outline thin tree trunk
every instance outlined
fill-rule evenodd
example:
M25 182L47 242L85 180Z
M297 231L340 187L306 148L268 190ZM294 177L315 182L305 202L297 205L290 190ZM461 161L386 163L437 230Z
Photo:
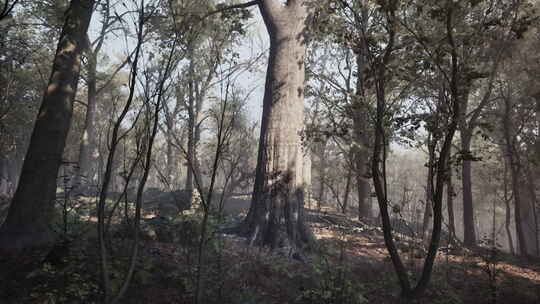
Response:
M23 160L23 156L20 156L17 150L18 150L20 148L16 148L18 149L7 156L9 161L7 169L9 185L8 183L10 196L14 195L15 190L18 185L19 178L21 171Z
M521 195L521 191L519 183L519 170L516 165L512 165L511 172L512 187L514 199L514 219L516 228L516 232L518 240L519 250L520 255L527 256L529 252L529 244L528 244L523 225L522 214L523 203ZM513 157L510 157L510 162L514 162Z
M84 41L93 10L94 1L72 0L66 15L66 20L60 37L48 86L45 91L41 107L38 113L21 174L19 183L6 220L0 229L0 248L13 248L17 249L50 245L56 238L51 227L54 214L58 170L62 162L62 156L72 117L73 105L78 83L81 63L81 56L84 49Z
M98 156L96 141L96 135L95 118L97 107L97 55L90 48L87 52L88 63L87 64L87 84L88 90L87 95L87 102L85 122L83 130L83 134L81 140L79 156L78 160L79 168L78 173L75 177L75 181L74 186L77 187L92 183L93 175L92 165L94 164Z
M540 256L540 244L538 239L539 235L539 228L537 206L538 202L535 191L534 178L529 167L526 170L526 178L525 183L522 183L523 192L526 193L527 212L526 212L524 221L526 226L526 233L530 244L534 244L534 255Z
M167 179L167 184L173 189L168 189L173 191L176 185L176 181L175 177L177 173L176 166L176 161L177 161L173 144L174 140L174 131L171 123L167 123L166 138L166 168L165 175Z
M532 176L529 180L531 184L531 195L534 200L535 211L536 229L536 238L535 238L537 246L537 255L540 256L540 235L539 231L540 229L539 216L540 216L538 208L539 206L538 202L540 201L538 197L538 192L540 185L540 92L535 96L536 106L536 123L537 129L535 141L534 146L535 156L531 164L533 168L532 171Z
M195 145L195 125L196 121L195 112L194 80L194 64L193 51L191 45L188 51L188 56L190 56L190 61L188 69L188 106L187 104L188 112L188 131L187 146L188 146L186 158L187 166L187 171L185 189L189 196L188 199L191 205L193 194L193 181Z
M350 188L352 177L352 171L350 167L349 170L347 172L346 184L344 193L343 197L342 212L343 214L347 214L349 198L350 194Z
M429 227L432 226L433 218L433 207L432 200L433 196L431 184L433 179L433 171L434 161L435 145L432 144L432 134L428 134L427 144L429 152L428 161L428 171L426 184L425 195L425 207L423 219L422 232L422 238L425 243L429 238Z
M201 91L200 84L197 82L195 82L195 98L196 102L195 106L194 127L194 138L193 147L194 145L193 154L193 168L201 189L205 190L204 181L201 172L201 168L198 155L198 147L201 137L201 123L203 118L202 114L204 99L204 92Z
M440 240L442 225L442 203L446 174L449 168L449 159L452 142L459 121L460 105L457 80L458 70L458 60L457 49L453 36L453 1L446 1L446 31L450 54L451 65L449 83L451 116L446 127L441 139L440 152L436 162L430 169L434 171L435 181L430 181L428 187L433 187L433 227L431 240L428 248L421 275L415 287L411 288L411 283L394 241L388 208L388 196L386 174L386 157L385 153L386 139L384 124L387 104L385 97L385 68L393 46L395 34L393 26L395 16L392 10L387 11L389 38L388 45L380 65L376 66L375 73L377 88L377 101L374 146L372 157L372 169L373 181L382 220L385 244L387 248L402 290L402 297L407 299L419 297L424 293L430 280Z
M509 247L511 254L515 254L514 245L511 230L511 212L509 192L508 185L508 162L507 157L504 157L503 171L504 173L503 182L505 210L505 228L507 235ZM504 154L505 152L505 148L501 147Z
M537 134L535 142L535 153L536 157L535 159L536 163L535 165L536 169L535 172L537 184L535 185L540 185L540 94L539 92L535 98L536 102L536 114Z
M4 155L0 155L0 196L9 196L8 189L9 178L8 175L8 166L7 157Z
M326 177L326 167L327 163L326 150L326 141L320 143L318 152L320 159L319 176L319 180L320 184L319 191L317 197L317 207L319 211L321 210L321 206L324 200L325 193Z
M103 177L102 183L97 204L98 226L98 241L100 253L101 266L102 288L104 291L104 302L109 304L111 297L111 290L108 262L108 254L105 242L106 235L105 226L105 205L109 190L109 186L112 176L113 166L117 148L121 140L119 133L123 122L129 112L134 99L136 80L137 80L139 59L143 42L142 35L144 24L144 6L142 6L137 25L137 43L130 72L129 93L127 99L119 116L114 120L111 133L110 145L110 149L108 154L104 171L102 175ZM136 203L136 213L140 213L140 202L145 180L140 184L137 190ZM138 241L138 227L135 227L135 245ZM149 169L149 165L147 165L143 177ZM127 212L127 199L126 202L126 220L128 219ZM129 179L126 179L126 183L129 184ZM137 255L135 249L133 256ZM156 111L160 107L156 105ZM138 154L136 161L140 159ZM123 285L120 290L125 289ZM149 150L151 152L151 143ZM139 148L137 152L141 153ZM130 274L132 268L130 265ZM103 154L100 158L104 158Z
M454 201L453 199L455 194L452 179L452 170L451 168L448 172L447 189L447 202L448 222L448 226L450 242L452 243L455 241L456 237L454 209Z
M521 195L520 182L521 166L518 154L516 150L516 140L513 128L511 111L512 103L508 95L504 100L503 127L504 138L505 140L506 153L508 160L512 188L514 200L514 216L519 252L523 256L527 256L529 252L529 245L523 228L522 217L522 208L523 203Z
M107 83L99 89L97 87L97 74L98 56L103 46L109 28L115 23L119 21L115 18L110 18L110 0L106 0L99 3L102 7L103 20L99 36L95 41L91 41L89 35L86 36L87 74L87 103L85 121L83 128L78 161L79 168L74 180L74 187L82 186L81 191L87 191L89 186L97 182L94 178L97 168L95 164L99 156L99 151L96 138L96 122L97 100L99 92L111 82L113 78L112 76ZM127 60L117 68L117 72L127 63Z

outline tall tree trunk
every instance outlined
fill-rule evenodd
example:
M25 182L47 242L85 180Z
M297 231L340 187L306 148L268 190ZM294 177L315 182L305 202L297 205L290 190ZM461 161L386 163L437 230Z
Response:
M326 169L327 163L326 146L327 142L325 141L319 144L318 154L320 158L319 177L320 186L318 190L319 190L317 197L317 207L319 211L321 210L321 206L324 200L326 184Z
M538 210L540 206L538 203L540 200L538 194L540 190L540 93L535 95L536 107L536 123L537 129L535 141L534 146L534 155L532 163L531 161L532 169L532 176L529 180L531 184L531 197L533 198L535 206L535 214L537 234L535 239L537 246L537 255L540 256L540 233L538 233L539 229L540 231L539 220L540 214Z
M194 148L193 139L194 136L192 127L188 125L187 151L186 160L187 170L185 184L185 188L188 193L192 193L193 189L193 172L192 168L193 164L193 152ZM189 119L188 120L188 124L190 124Z
M472 192L471 167L471 162L470 158L471 154L470 148L472 136L467 130L462 129L461 134L461 146L463 157L461 165L462 180L463 212L464 236L464 244L471 247L476 245L476 231L474 223L474 210Z
M243 226L250 238L251 244L255 243L273 248L289 245L298 250L311 239L311 234L304 222L304 202L309 191L310 163L302 144L301 133L304 128L304 79L305 75L304 58L306 49L305 40L305 22L307 15L307 9L300 0L290 0L285 4L272 0L263 0L258 4L270 37L270 52L266 79L257 167L251 206Z
M352 177L352 168L348 167L350 168L347 170L346 184L344 192L343 199L342 210L341 210L343 214L347 214L349 198L350 194L351 183Z
M456 237L455 221L454 210L454 201L453 199L455 194L454 191L453 183L452 178L452 170L451 167L448 171L447 188L447 201L448 223L448 227L450 242L452 243L455 241Z
M193 159L194 173L197 180L201 189L204 189L204 183L201 172L201 168L199 159L198 154L198 147L200 142L201 136L201 123L203 118L202 111L203 104L204 98L200 93L199 88L197 83L196 85L197 90L196 103L196 108L194 120L195 124L194 126Z
M537 188L539 184L540 186L540 93L538 93L535 98L536 102L536 114L537 134L535 142L535 153L536 157L535 160L536 164L535 165L536 169L535 172L537 183L536 182Z
M538 239L539 235L538 217L537 208L537 201L533 174L531 172L530 168L527 168L526 171L525 178L521 184L525 206L522 210L526 210L523 215L522 218L525 228L524 227L525 234L528 239L528 244L531 244L530 253L531 255L540 256L540 244Z
M472 131L467 121L468 105L469 101L470 83L463 83L463 93L461 97L462 106L460 114L459 128L461 143L461 152L462 160L461 162L462 188L463 216L464 246L472 247L476 245L476 232L474 220L474 211L472 191L471 168L471 160L472 154L471 149Z
M432 142L432 134L429 134L427 139L428 153L428 171L426 184L425 195L425 207L423 219L422 232L422 238L425 242L429 242L429 229L432 225L433 219L433 205L432 201L433 195L432 190L433 170L431 169L434 165L435 150L435 146Z
M523 203L521 194L520 184L521 180L520 176L522 172L520 160L516 145L516 137L512 120L512 109L511 111L512 103L509 97L504 98L503 121L503 132L505 144L505 150L509 165L511 182L514 201L514 217L519 251L520 255L527 256L530 248L525 233L522 218L525 212L530 212L527 210L523 210Z
M510 253L515 254L516 252L514 248L514 242L512 238L512 232L510 228L512 220L512 210L510 207L510 198L508 186L508 161L505 156L504 165L504 198L505 212L505 216L504 227L506 231L506 236L508 239L508 248L510 248Z
M509 249L511 254L515 254L514 245L511 230L511 213L509 189L508 172L509 161L506 155L503 159L503 175L504 173L503 180L503 195L505 206L505 229L507 234L508 242ZM506 154L506 149L504 145L500 145L501 151L503 155Z
M367 48L365 40L361 38L359 48L362 51L356 56L357 70L356 95L353 101L353 126L354 142L353 149L355 157L355 167L358 197L358 215L359 219L372 217L371 195L369 178L367 177L369 170L369 149L368 110L367 101L365 97L366 91L365 82L364 84L367 62ZM365 32L367 25L368 9L362 9L362 20L364 20L360 25Z
M533 178L530 180L532 185L532 195L534 199L536 207L536 216L537 224L536 228L540 230L538 219L540 216L538 209L540 200L539 196L540 188L540 94L535 96L536 104L536 138L535 145L534 149L536 158L534 158L533 169ZM536 237L537 249L537 255L540 255L540 233L537 233Z
M6 155L0 155L0 196L9 196L9 188L8 184L9 182L8 169L8 163Z
M187 106L188 114L188 120L187 153L186 157L187 167L187 171L185 188L189 196L188 201L189 199L191 205L193 191L194 187L193 182L195 145L195 127L196 121L195 112L196 114L195 105L195 98L194 77L195 71L193 53L193 48L189 45L188 54L190 61L188 71L188 102Z
M177 190L179 186L179 178L181 173L177 163L179 160L176 148L173 144L184 141L184 128L180 134L177 134L176 119L184 104L185 106L184 93L179 84L177 84L175 88L175 105L172 112L165 102L165 105L166 130L165 132L167 149L166 154L167 160L166 175L168 186L172 188L169 190ZM176 136L179 136L177 140Z
M529 255L530 249L529 238L527 238L526 227L523 219L527 212L530 212L530 210L526 210L524 204L522 197L522 193L520 187L520 170L515 164L511 166L511 173L512 187L514 199L514 217L519 248L520 255L525 256ZM516 161L513 156L509 156L511 163Z
M358 197L358 215L359 219L372 217L371 195L369 179L367 176L368 164L369 158L368 154L367 145L364 145L367 140L363 142L363 147L358 149L356 155L356 177ZM367 132L363 126L362 127Z
M50 78L35 124L21 174L19 183L9 210L7 218L0 230L0 248L9 248L18 249L50 245L56 239L51 226L54 214L58 170L62 162L62 155L70 126L73 108L73 103L77 88L80 70L81 55L84 48L84 41L93 10L94 1L72 0L66 15L66 20L59 41Z
M190 60L188 71L189 76L188 83L188 140L187 163L188 167L186 181L186 189L189 194L190 192L190 200L194 199L192 196L194 189L194 183L197 182L201 188L204 188L200 170L200 166L197 154L197 147L200 140L201 132L200 124L201 120L201 114L203 102L203 93L200 91L195 69L196 69L196 58L193 43L189 46L188 53Z
M10 189L10 193L12 196L15 189L18 185L19 178L22 170L22 165L24 162L24 154L20 151L21 147L17 147L16 150L8 155L8 159L9 161L7 170L8 172L9 185Z
M173 127L171 123L167 123L167 128L165 136L166 136L166 167L165 176L167 179L168 187L169 185L171 191L176 189L176 180L175 176L177 175L176 165L176 161L177 161L173 144L174 140L174 131Z
M79 168L78 173L75 177L75 181L74 186L77 187L92 184L94 172L92 166L96 161L99 154L97 149L96 140L96 135L95 118L97 107L97 54L88 48L87 53L88 62L87 60L87 84L88 90L87 95L87 103L85 121L80 145L80 149L78 161Z

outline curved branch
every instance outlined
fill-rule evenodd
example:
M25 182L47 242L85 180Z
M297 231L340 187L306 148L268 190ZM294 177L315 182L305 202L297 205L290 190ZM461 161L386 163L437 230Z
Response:
M253 6L260 4L260 0L254 0L244 3L234 4L236 5L225 6L213 11L209 12L202 17L202 19L204 19L213 15L227 11L235 9L247 8Z
M8 0L6 0L0 12L0 20L1 20L9 15L19 0L14 0L12 4L10 5Z

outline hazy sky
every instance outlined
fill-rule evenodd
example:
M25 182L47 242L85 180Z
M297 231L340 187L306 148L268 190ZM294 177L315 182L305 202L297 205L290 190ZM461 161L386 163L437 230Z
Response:
M266 68L268 41L268 36L261 17L258 8L255 7L251 8L253 18L249 19L248 36L240 44L238 51L240 55L240 62L263 52L266 54L259 65L259 70L252 72L245 72L238 76L237 80L237 84L247 92L251 92L247 105L247 109L250 120L255 121L260 121L262 112L262 103L264 92L264 80ZM108 55L113 62L117 62L124 58L128 50L133 48L134 42L125 40L122 33L115 35L109 35L107 40L103 48L102 53ZM100 27L100 19L98 14L93 16L89 31L90 39L95 39L99 33ZM121 14L122 7L119 7L117 12ZM133 20L126 18L126 22L133 22ZM126 46L126 41L129 46Z

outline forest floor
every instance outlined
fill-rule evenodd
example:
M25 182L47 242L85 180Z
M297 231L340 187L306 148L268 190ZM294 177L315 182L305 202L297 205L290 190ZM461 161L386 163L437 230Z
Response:
M369 224L335 213L309 210L308 219L317 239L316 247L306 254L304 261L288 258L285 253L247 246L244 238L214 231L199 269L197 255L198 240L185 238L180 242L164 242L149 238L143 241L134 279L126 295L120 303L162 304L171 303L193 303L197 286L200 291L200 303L235 303L239 304L332 303L338 304L375 303L403 303L399 297L399 286L385 247L381 229L374 223ZM498 251L481 248L473 250L448 247L444 240L437 259L433 276L425 297L412 303L472 303L476 304L491 303L540 303L540 263L528 261ZM95 241L88 239L73 245L68 261L44 263L40 270L23 275L16 273L0 287L0 303L97 303L95 296L99 289L99 262ZM396 236L398 247L411 278L419 276L425 254L422 243L404 233ZM117 290L123 278L129 256L130 241L116 238L113 263L111 268L113 289ZM193 234L188 225L183 224L184 235ZM198 269L201 275L197 282Z
M374 224L370 225L340 214L329 212L322 213L310 210L308 219L317 239L317 248L307 255L305 262L288 258L283 254L246 246L246 240L233 235L224 235L218 255L210 256L206 262L208 271L204 285L205 293L203 303L237 303L242 304L261 303L402 303L399 297L399 286L385 246L381 228ZM413 303L472 303L476 304L491 303L515 303L526 304L540 303L540 264L496 251L483 248L472 250L443 246L439 251L430 287L425 296ZM404 262L410 271L410 277L419 276L425 254L421 244L406 235L398 234L397 241ZM137 298L145 298L140 303L191 303L188 294L179 293L175 285L165 288L153 283L149 291L139 287ZM175 265L186 265L189 259L182 255L176 246L151 242L147 245L162 256L167 256L170 263L164 269L170 269ZM159 297L165 293L168 297Z

